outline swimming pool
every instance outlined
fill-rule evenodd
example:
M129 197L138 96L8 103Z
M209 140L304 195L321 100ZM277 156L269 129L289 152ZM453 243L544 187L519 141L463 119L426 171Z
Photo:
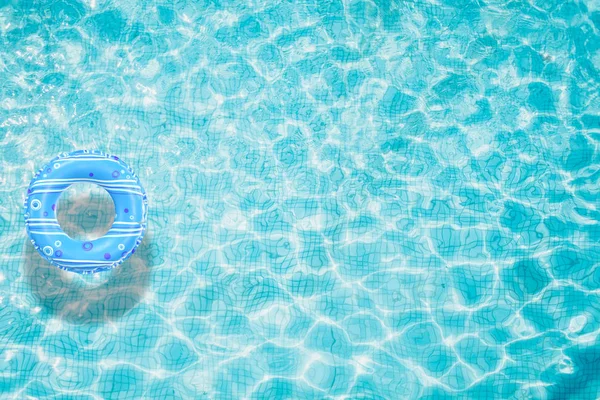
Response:
M0 393L2 398L119 399L349 398L380 399L488 398L533 399L596 398L600 393L600 313L599 108L600 2L518 1L280 1L38 1L0 2ZM93 148L119 155L136 171L148 194L148 233L135 257L111 272L85 277L60 271L43 261L28 242L21 210L26 189L35 170L61 152ZM101 216L79 205L82 217L93 227Z

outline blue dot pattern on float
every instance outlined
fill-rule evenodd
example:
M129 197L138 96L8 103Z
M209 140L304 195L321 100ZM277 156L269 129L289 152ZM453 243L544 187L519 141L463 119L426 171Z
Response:
M598 183L600 115L599 89L600 6L597 1L345 1L309 0L281 2L95 0L29 1L0 2L0 248L0 332L2 397L158 399L173 398L499 398L567 399L597 398L600 386L600 296ZM127 160L143 181L151 206L146 237L134 256L108 274L68 275L41 259L26 239L21 208L32 172L57 154L79 148L103 149Z
M29 185L24 206L25 226L33 245L46 260L62 269L79 273L92 273L106 271L119 265L133 254L141 242L146 228L147 210L148 204L145 192L134 172L120 158L97 151L81 150L69 153L62 153L40 169ZM59 197L70 186L78 183L93 183L105 189L110 195L115 205L116 212L113 225L101 238L87 241L73 240L62 230L56 216L56 209Z

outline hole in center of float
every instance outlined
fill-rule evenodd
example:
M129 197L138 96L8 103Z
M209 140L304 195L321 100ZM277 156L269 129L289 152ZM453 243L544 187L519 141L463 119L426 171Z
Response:
M84 241L89 241L104 236L111 227L114 221L115 215L115 205L109 193L103 188L95 184L87 183L79 183L69 186L61 195L57 203L57 219L63 231L72 239Z

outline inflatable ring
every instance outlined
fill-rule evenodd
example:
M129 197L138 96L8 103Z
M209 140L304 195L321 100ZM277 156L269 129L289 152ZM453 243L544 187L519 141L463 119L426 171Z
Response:
M62 153L39 171L29 185L24 205L25 209L24 215L27 232L34 246L45 260L64 270L85 274L109 270L119 265L133 254L143 239L147 224L147 196L138 178L129 167L120 158L97 151L82 150L69 153ZM114 223L108 232L102 237L89 241L81 241L70 238L61 228L56 217L56 204L62 192L71 185L77 183L94 183L104 188L110 195L114 203L116 212Z

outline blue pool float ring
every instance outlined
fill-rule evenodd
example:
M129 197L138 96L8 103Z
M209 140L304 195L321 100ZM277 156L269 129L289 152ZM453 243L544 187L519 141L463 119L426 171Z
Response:
M114 268L131 256L142 241L147 225L147 196L139 180L130 167L117 157L97 151L82 150L69 153L62 153L40 169L29 185L24 206L24 213L26 229L31 241L42 257L61 269L84 274L104 271ZM56 217L56 204L62 192L71 185L77 183L94 183L104 188L110 195L115 205L116 213L113 225L104 236L90 241L81 241L70 238L61 228Z

